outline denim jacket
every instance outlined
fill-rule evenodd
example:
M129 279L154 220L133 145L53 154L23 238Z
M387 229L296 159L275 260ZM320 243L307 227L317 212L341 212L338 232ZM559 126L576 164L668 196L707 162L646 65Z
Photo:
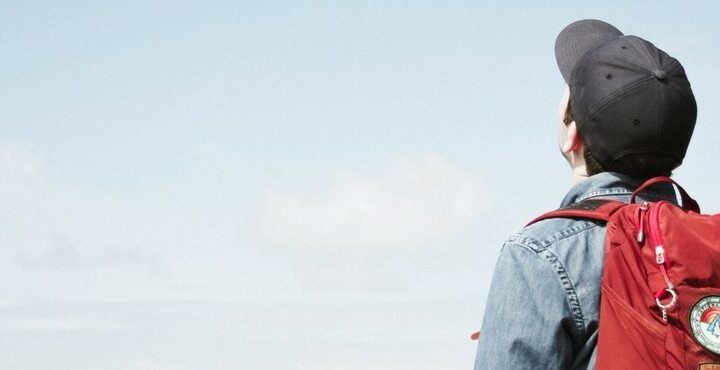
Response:
M486 305L474 369L594 369L599 317L600 289L604 251L605 225L601 222L578 219L558 218L544 220L527 227L510 237L504 245L497 262ZM589 198L603 198L627 201L639 182L618 173L601 173L576 184L563 199L561 207ZM676 203L674 188L664 183L641 192L640 199L649 201L666 200Z

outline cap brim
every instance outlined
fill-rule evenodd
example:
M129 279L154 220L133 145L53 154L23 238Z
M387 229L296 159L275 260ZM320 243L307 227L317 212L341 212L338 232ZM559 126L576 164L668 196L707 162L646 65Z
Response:
M574 22L563 29L557 37L555 45L555 54L558 66L565 81L569 82L570 76L573 69L578 60L588 51L624 35L617 28L605 22L591 19L587 19Z

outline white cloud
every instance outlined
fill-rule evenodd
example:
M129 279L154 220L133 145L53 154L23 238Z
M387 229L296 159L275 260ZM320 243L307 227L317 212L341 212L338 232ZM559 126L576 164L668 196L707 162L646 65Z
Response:
M218 155L188 166L187 172L172 177L168 180L158 179L147 184L128 181L125 186L109 186L103 178L94 178L92 173L54 167L53 150L31 142L14 142L0 138L0 243L0 277L10 289L0 296L0 309L11 300L44 301L115 301L162 298L235 300L281 296L279 288L285 287L289 278L279 279L284 267L281 262L266 263L260 268L257 260L242 251L247 248L239 236L246 212L243 201L260 199L259 195L248 195L239 184L245 179L242 165Z
M429 157L415 163L404 162L396 165L394 169L376 177L346 171L337 174L329 190L321 195L274 193L268 194L260 215L260 229L265 239L271 243L287 246L331 248L335 247L356 248L372 248L415 245L431 241L458 230L478 211L480 204L480 191L477 179L435 157Z

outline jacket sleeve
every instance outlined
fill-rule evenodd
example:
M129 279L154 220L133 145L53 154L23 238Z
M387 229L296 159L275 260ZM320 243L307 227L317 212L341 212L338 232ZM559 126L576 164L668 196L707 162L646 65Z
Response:
M504 246L497 262L486 305L475 363L475 370L492 369L569 369L573 360L572 330L573 318L560 278L546 256L541 256L533 249L517 242L507 242Z

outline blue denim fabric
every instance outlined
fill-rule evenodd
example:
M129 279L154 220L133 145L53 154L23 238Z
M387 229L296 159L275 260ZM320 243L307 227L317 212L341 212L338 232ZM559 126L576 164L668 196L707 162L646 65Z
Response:
M497 262L485 310L474 369L594 369L599 317L600 288L604 251L605 227L603 223L589 220L559 218L540 221L511 236L504 245ZM637 181L617 173L601 173L575 185L562 201L561 207L589 198L615 199L627 202L633 190L639 185ZM676 202L674 188L664 183L641 193L640 199L649 201L666 200Z

